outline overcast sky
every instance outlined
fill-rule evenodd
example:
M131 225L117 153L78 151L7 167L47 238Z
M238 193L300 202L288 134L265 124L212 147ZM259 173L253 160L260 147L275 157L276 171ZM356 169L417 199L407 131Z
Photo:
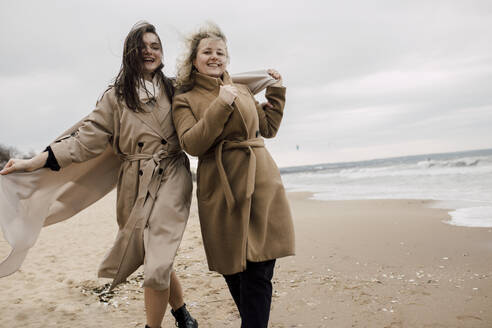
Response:
M68 1L0 0L0 143L28 151L39 151L63 131L91 111L98 97L115 76L120 66L124 38L136 21L146 20L156 25L164 46L165 73L174 76L176 59L181 52L181 38L208 19L216 22L228 36L231 59L229 71L233 73L272 67L282 72L287 90L287 102L282 126L276 138L266 143L279 166L359 160L415 154L492 148L492 1L455 0L359 1L214 1Z

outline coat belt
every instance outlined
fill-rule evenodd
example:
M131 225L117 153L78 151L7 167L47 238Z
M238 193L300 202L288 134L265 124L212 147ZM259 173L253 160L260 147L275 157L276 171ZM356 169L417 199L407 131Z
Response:
M227 205L230 211L234 209L236 202L233 194L223 165L222 156L223 151L238 149L250 150L247 153L249 157L246 192L246 198L250 198L254 192L256 165L256 156L252 149L253 148L257 148L264 147L264 142L262 138L253 138L242 141L237 141L223 140L215 147L215 159L218 170L219 176L224 192Z
M181 151L169 153L163 150L153 154L135 154L129 155L119 154L120 160L128 161L147 160L145 165L140 183L140 188L134 205L127 222L120 232L120 240L124 251L119 256L119 263L116 274L110 288L111 290L119 283L123 281L134 271L140 266L143 259L129 259L126 255L132 243L138 242L138 238L133 237L136 228L143 229L146 224L152 210L153 206L162 178L160 174L157 173L163 159L181 156L185 154ZM152 202L147 202L147 193L152 198ZM113 246L112 252L115 250L115 246Z
M163 150L161 150L153 154L137 154L127 155L121 154L119 155L120 159L124 161L128 161L147 160L144 168L140 185L140 189L137 196L137 200L141 198L145 198L148 192L153 199L155 199L158 190L160 186L161 176L157 172L160 166L162 160L167 158L176 157L182 153L182 151L174 152L170 153Z

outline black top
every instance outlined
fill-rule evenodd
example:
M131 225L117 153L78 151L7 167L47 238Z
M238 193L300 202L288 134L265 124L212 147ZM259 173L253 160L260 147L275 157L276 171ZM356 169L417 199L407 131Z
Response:
M44 167L49 168L54 171L59 171L60 169L60 167L58 163L50 146L49 146L43 151L47 152L46 151L48 152L48 157Z

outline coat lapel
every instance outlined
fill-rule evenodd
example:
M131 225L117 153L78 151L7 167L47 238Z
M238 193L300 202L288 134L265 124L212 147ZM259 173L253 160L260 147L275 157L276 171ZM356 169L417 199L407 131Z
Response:
M135 116L150 128L159 135L161 135L161 133L160 128L158 123L150 112L137 112L131 111L134 116Z
M153 114L154 118L155 118L159 125L160 130L163 136L165 137L169 134L168 127L164 124L165 120L169 117L172 121L172 118L170 118L171 108L171 104L167 96L168 95L164 95L158 98L157 109Z
M166 137L164 133L163 128L161 123L170 112L170 104L165 93L161 93L159 97L156 102L149 102L143 105L143 111L135 112L131 111L136 117L149 127L155 132L162 138ZM160 120L156 114L157 111L166 111L165 115L158 115L164 118Z

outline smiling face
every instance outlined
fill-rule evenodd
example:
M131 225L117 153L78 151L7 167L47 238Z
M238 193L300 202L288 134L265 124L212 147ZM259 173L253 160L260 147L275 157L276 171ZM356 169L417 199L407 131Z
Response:
M145 32L142 37L143 46L140 50L140 54L142 61L142 73L145 79L152 79L152 75L160 66L162 62L162 48L158 38L156 34L149 32Z
M218 78L222 76L227 67L227 63L228 59L226 45L224 41L220 39L210 38L205 38L200 41L198 48L196 57L193 61L194 67L201 73L209 76Z

